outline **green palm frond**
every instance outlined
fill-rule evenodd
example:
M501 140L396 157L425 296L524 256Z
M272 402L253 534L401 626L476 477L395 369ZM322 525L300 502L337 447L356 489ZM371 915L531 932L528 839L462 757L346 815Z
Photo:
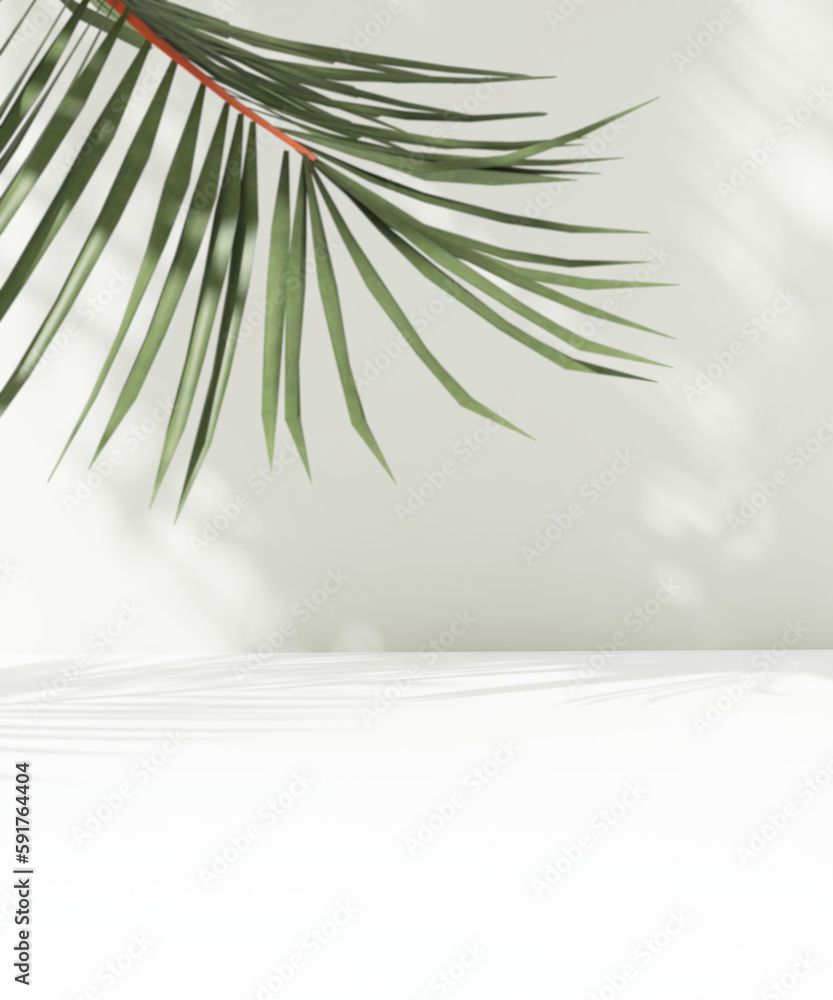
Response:
M602 158L579 155L582 140L635 108L551 139L520 141L450 138L434 125L432 136L411 129L439 123L482 123L536 117L537 113L461 113L390 95L388 84L503 84L531 77L448 66L273 38L161 0L63 0L66 9L0 103L0 235L6 229L85 111L104 70L123 63L123 74L90 132L97 140L67 170L45 212L0 285L0 321L24 289L73 208L98 175L152 46L172 60L111 180L96 220L46 317L0 392L1 414L27 382L79 296L142 179L163 122L175 75L194 75L201 83L171 159L129 302L99 376L65 447L62 458L101 392L170 242L177 240L151 320L100 440L97 457L139 397L207 240L201 285L152 496L156 496L192 418L198 423L179 504L181 510L214 436L240 333L259 237L258 136L267 132L288 143L269 213L261 411L268 455L272 459L283 382L284 418L306 468L310 469L302 421L300 365L306 291L317 284L350 422L386 471L390 470L367 420L351 366L346 323L327 232L337 232L352 266L405 342L460 405L518 431L509 421L473 398L430 351L364 249L345 212L363 220L424 277L514 340L564 369L649 381L645 376L593 361L591 357L654 365L659 363L583 336L548 315L547 304L649 333L659 332L594 306L573 293L655 284L580 276L576 271L630 262L556 257L477 240L428 224L420 218L420 203L483 219L516 234L525 227L567 234L603 234L632 232L528 218L434 193L432 184L505 185L574 181ZM204 156L196 158L207 98L223 103ZM312 245L317 281L306 280L308 246ZM200 382L208 383L198 404Z

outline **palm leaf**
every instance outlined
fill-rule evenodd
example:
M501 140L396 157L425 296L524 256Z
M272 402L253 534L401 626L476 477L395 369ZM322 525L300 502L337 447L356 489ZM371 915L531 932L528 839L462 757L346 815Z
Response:
M649 382L639 371L596 364L595 354L635 367L659 362L583 336L562 316L587 316L646 334L659 332L573 295L658 283L584 276L577 271L637 262L536 253L523 247L479 240L426 223L408 205L426 204L502 226L511 237L530 229L561 234L624 234L636 232L520 216L434 192L433 184L501 186L576 181L607 159L581 155L580 141L643 104L554 136L516 140L434 136L419 130L436 122L494 122L541 117L539 112L455 113L421 100L413 89L429 84L502 85L532 77L343 50L244 29L164 0L63 0L66 11L0 98L0 234L49 173L57 155L114 62L134 53L96 123L99 140L67 169L43 215L0 285L0 320L22 293L106 158L151 47L166 53L171 63L108 184L91 231L60 281L60 292L0 393L0 414L23 388L92 274L152 161L158 134L174 113L166 109L177 75L195 77L200 85L161 188L134 287L102 368L64 448L63 457L105 387L172 236L177 235L176 251L161 280L158 302L99 441L97 457L138 398L166 337L181 335L176 313L207 235L205 263L153 492L159 491L193 416L197 422L178 508L182 509L214 440L228 385L254 268L258 227L258 132L269 132L300 154L300 169L293 171L291 152L284 154L271 216L265 301L261 417L270 463L276 435L282 378L284 419L308 474L311 469L302 421L301 374L309 222L319 292L349 420L387 472L392 474L367 420L351 365L348 324L339 292L340 275L327 241L327 225L334 226L370 295L427 369L462 407L525 433L470 395L423 341L363 246L356 224L369 224L420 274L508 337L564 369ZM193 168L207 94L220 111L201 166ZM9 39L0 49L0 59L9 59ZM55 111L44 114L51 95Z
M78 432L99 394L117 356L154 273L173 229L177 213L189 186L205 90L199 89L165 181L145 254L130 296L123 320L92 391L56 464L59 464Z
M299 178L286 278L285 385L285 420L308 475L311 475L306 444L301 419L300 366L301 337L302 333L306 284L306 248L307 244L306 219L307 173L302 171Z
M286 287L290 245L290 202L289 153L285 152L283 159L273 219L269 261L267 295L264 322L264 350L262 408L262 417L270 465L272 465L277 421L278 401L286 307Z
M152 321L141 348L103 434L94 458L98 456L136 399L167 332L211 220L214 197L208 197L205 192L212 189L212 178L219 175L228 116L227 109L224 108L219 119L196 186L174 259L172 263ZM215 197L218 189L213 187Z
M208 247L207 259L200 292L198 307L178 389L165 439L154 491L155 497L183 434L197 388L230 262L240 208L243 119L238 117L225 167Z
M34 367L63 323L110 239L147 164L173 79L173 66L166 74L149 107L144 119L129 148L119 172L122 183L111 190L91 231L61 291L5 391L10 398Z
M211 444L228 382L249 288L254 260L258 221L257 154L255 127L251 125L249 131L240 200L241 210L238 217L230 258L228 283L211 378L178 509L180 513Z
M309 165L305 163L311 222L318 266L319 287L340 379L352 425L388 473L393 478L391 471L367 422L351 367L335 273L332 262Z
M428 368L459 404L477 414L500 424L521 434L525 433L507 420L473 398L440 363L428 349L396 300L382 280L350 230L326 188L320 184L320 189L341 236L365 284L387 314L407 343Z

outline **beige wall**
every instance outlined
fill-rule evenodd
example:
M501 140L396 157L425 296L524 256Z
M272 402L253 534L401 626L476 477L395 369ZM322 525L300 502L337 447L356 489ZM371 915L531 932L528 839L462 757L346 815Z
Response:
M486 94L444 89L438 98L480 101L481 110L550 109L551 119L491 128L492 134L554 135L658 95L662 99L634 115L620 133L608 132L593 151L625 159L603 165L602 174L528 204L533 188L494 193L495 204L580 223L648 230L648 235L534 241L553 250L651 260L656 279L680 286L612 296L614 308L677 339L667 340L607 325L597 335L667 363L653 386L564 373L506 340L386 255L379 258L409 311L427 310L426 341L471 391L521 425L537 442L490 429L451 402L415 359L397 351L394 333L345 268L342 289L356 370L381 354L397 355L366 391L366 409L399 483L391 484L349 426L313 284L304 352L304 403L315 486L308 485L297 460L267 486L258 403L260 344L255 336L241 346L218 438L185 514L171 526L180 466L151 514L146 507L162 437L153 400L174 391L188 329L185 313L130 424L146 420L147 441L121 440L123 465L82 503L66 510L118 387L118 378L51 485L45 481L100 364L125 299L117 274L134 274L144 242L152 191L137 199L88 290L102 311L75 312L78 333L43 370L0 423L4 488L0 494L0 623L3 651L236 651L279 646L282 622L288 650L414 649L430 642L453 650L765 647L783 635L810 648L830 646L833 450L824 421L833 420L833 340L829 323L833 176L831 49L833 14L822 2L602 0L548 4L409 0L370 44L375 52L559 76ZM352 45L383 4L320 2L291 6L245 0L227 17L292 37ZM95 197L84 205L2 330L0 364L7 373L57 290L60 270L93 217ZM432 472L450 461L455 473L413 517L396 510ZM249 504L217 540L195 553L193 538L242 492ZM4 270L51 190L46 186L0 242ZM541 532L572 507L575 522L539 558L523 552ZM728 523L761 480L773 495L748 523ZM183 87L157 162L169 155L191 91ZM435 220L487 240L494 230L439 214ZM274 188L278 150L264 158L264 194ZM709 44L700 56L688 39L702 32ZM613 483L602 495L592 480ZM1 11L4 30L15 12Z

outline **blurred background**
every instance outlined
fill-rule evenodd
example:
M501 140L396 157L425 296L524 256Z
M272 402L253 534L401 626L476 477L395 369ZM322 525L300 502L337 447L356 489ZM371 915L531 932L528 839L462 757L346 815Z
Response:
M262 0L192 6L280 36L427 60L557 77L481 90L445 87L418 96L483 112L546 110L549 118L485 126L489 136L542 138L563 133L657 96L658 100L587 142L591 155L617 157L577 184L442 190L529 216L646 232L602 237L518 232L515 245L554 254L646 261L618 269L617 276L673 283L676 287L596 294L594 303L669 334L672 340L594 320L579 332L664 362L652 384L567 373L510 341L386 253L366 229L367 245L408 312L421 318L427 344L471 392L536 438L529 441L459 408L407 349L334 246L354 370L362 379L366 412L397 479L390 481L349 425L314 280L310 283L302 361L304 418L314 481L311 485L282 427L273 470L268 470L259 411L263 250L215 444L181 518L173 521L187 448L151 510L148 503L164 432L165 402L175 393L200 274L196 274L144 392L113 442L111 460L90 475L89 460L155 304L149 295L97 407L50 483L46 481L107 354L145 247L149 217L193 95L192 81L180 78L149 171L77 307L34 378L0 422L0 645L4 652L301 652L771 648L827 648L833 643L830 494L833 489L833 352L828 321L833 251L833 72L830 68L833 11L819 0L683 0L586 0L310 2L292 8ZM48 309L100 205L102 186L87 193L1 329L0 372L5 380ZM0 242L0 278L5 276L58 184L47 172ZM275 142L263 150L261 217L267 234L281 151ZM4 86L42 38L53 5L43 0L29 39L4 61ZM493 226L425 207L424 218L481 240L495 236ZM152 92L166 61L152 57L141 86ZM0 10L4 37L25 8L17 1ZM125 127L101 170L112 170L132 133ZM55 160L69 164L84 139L82 128Z

